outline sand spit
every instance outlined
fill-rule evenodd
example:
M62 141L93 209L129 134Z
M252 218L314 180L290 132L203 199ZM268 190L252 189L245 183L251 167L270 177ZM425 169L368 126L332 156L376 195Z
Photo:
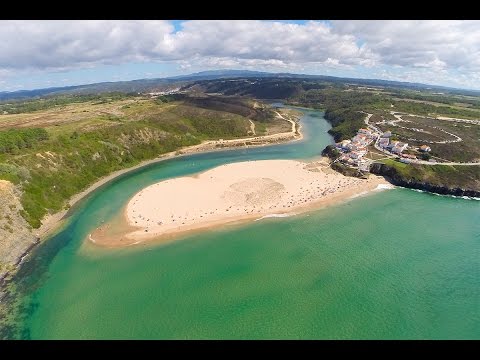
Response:
M265 160L226 164L196 175L171 179L154 184L141 190L129 201L124 210L124 218L113 226L107 224L90 234L90 238L95 244L109 247L126 246L154 239L171 239L180 234L233 222L258 219L272 215L277 217L281 214L296 213L328 205L377 188L378 184L387 184L383 178L371 175L368 179L347 177L339 173L328 171L327 165L322 162L309 163L291 160ZM109 226L116 231L108 231Z

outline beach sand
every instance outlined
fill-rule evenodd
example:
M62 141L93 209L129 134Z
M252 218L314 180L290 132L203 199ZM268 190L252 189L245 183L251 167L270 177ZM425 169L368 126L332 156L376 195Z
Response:
M113 224L106 224L89 235L89 239L97 245L111 247L126 246L151 240L172 239L179 235L228 223L257 219L266 216L301 212L326 206L375 189L380 184L388 184L383 178L372 175L367 179L348 177L333 171L322 161L312 163L290 160L265 160L226 164L196 175L165 180L147 187L136 194L127 204L120 220Z

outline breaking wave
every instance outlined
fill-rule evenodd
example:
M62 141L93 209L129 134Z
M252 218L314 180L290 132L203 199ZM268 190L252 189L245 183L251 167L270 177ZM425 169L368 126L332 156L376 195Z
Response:
M290 217L296 214L294 213L289 213L287 214L268 214L257 219L254 221L258 221L267 218L279 218Z
M390 189L394 189L395 187L394 185L390 184L380 184L374 189L377 190Z
M421 193L426 193L428 194L437 196L454 198L468 200L473 200L480 201L480 198L478 197L460 196L445 194L440 194L426 191L418 189L408 189L410 190Z

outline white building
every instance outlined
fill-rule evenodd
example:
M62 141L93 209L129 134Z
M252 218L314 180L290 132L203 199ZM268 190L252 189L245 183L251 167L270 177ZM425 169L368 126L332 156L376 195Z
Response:
M389 138L381 138L379 141L379 146L383 148L387 147L389 144Z
M399 154L401 153L408 148L408 144L406 143L397 142L392 148L392 152L395 153Z
M384 138L388 138L392 136L392 133L389 131L387 131L383 133L381 137Z

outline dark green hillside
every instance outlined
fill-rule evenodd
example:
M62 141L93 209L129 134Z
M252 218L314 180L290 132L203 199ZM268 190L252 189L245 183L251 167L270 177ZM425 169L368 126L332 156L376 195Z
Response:
M272 111L262 106L255 106L254 102L250 100L236 96L235 97L215 96L204 96L200 97L186 97L184 100L186 104L190 104L197 107L202 108L228 112L240 115L244 117L259 121L261 122L268 121L273 115Z

